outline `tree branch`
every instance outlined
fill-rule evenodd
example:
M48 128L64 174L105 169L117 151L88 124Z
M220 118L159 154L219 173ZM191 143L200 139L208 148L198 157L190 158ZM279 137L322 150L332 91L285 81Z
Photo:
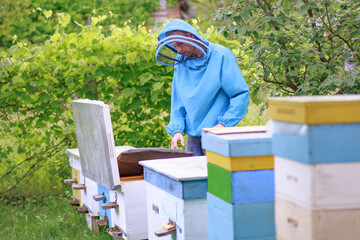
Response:
M55 149L63 143L68 141L69 139L67 138L65 138L57 144L41 152L35 154L25 159L21 162L14 166L2 176L1 176L0 180L1 180L8 175L14 170L20 166L24 163L33 159L44 153L49 151L50 150Z

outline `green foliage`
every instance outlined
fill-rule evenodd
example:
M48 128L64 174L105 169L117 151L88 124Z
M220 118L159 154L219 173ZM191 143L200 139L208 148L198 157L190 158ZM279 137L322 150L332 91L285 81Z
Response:
M64 188L63 179L69 177L68 157L64 153L66 148L77 148L71 104L72 99L86 98L100 100L110 105L113 128L116 145L130 145L136 147L169 147L171 137L165 132L165 127L169 120L171 85L173 68L157 64L154 58L157 39L156 34L142 26L134 27L125 26L121 28L112 25L103 27L102 24L110 15L96 15L92 17L92 25L83 26L79 24L80 30L67 31L67 25L72 23L69 14L58 13L56 17L58 30L43 43L35 46L20 42L12 46L8 51L0 53L0 158L5 160L1 162L0 171L1 184L0 192L10 191L14 194L31 194L63 192ZM224 37L218 38L218 34L213 28L202 34L211 41L220 43L233 48L239 48L238 41L228 41ZM21 189L13 188L21 183Z
M20 239L37 240L42 239L46 240L53 239L90 239L88 240L112 239L112 237L104 230L100 232L91 232L87 227L85 215L79 214L76 211L74 206L70 206L67 202L69 200L55 197L41 197L13 198L9 199L0 197L1 204L0 207L0 215L1 219L0 224L0 229L1 239Z
M214 12L213 19L222 24L221 31L224 36L233 35L241 44L242 65L248 69L252 80L251 89L260 93L264 87L274 86L273 96L282 93L286 95L291 94L305 95L351 93L359 93L360 85L359 65L360 61L360 43L359 38L360 34L359 7L358 1L352 0L344 2L324 0L320 1L306 0L291 1L283 0L259 0L253 1L235 0L233 4L224 9L220 9ZM351 71L345 71L345 61L352 61L357 66ZM258 94L253 92L252 97L255 103Z
M39 43L43 42L51 35L55 32L57 23L54 19L58 13L64 12L69 14L73 20L83 25L89 24L92 12L98 15L108 15L108 18L102 24L103 26L113 24L122 25L126 22L131 25L136 26L144 21L148 21L149 13L158 5L158 0L143 0L139 1L117 0L106 1L100 0L35 0L31 1L27 0L5 0L1 2L0 13L0 40L0 47L6 47L10 46L14 38L16 38L22 41L26 40L30 43ZM66 28L69 30L77 26L76 24L71 24Z

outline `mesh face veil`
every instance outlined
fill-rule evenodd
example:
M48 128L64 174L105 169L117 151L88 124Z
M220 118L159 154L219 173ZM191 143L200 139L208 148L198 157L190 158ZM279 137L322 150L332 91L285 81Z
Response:
M208 51L208 45L202 41L197 39L181 35L170 35L165 37L158 42L156 49L156 59L158 63L171 66L183 63L186 61L194 59L201 59L205 58ZM177 52L177 50L174 46L170 45L176 43L174 42L187 44L197 49L202 53L202 57L189 57L181 54Z

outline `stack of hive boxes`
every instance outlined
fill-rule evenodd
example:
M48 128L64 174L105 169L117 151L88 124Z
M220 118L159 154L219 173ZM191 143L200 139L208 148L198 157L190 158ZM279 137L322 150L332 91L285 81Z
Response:
M350 95L348 96L318 96L271 98L269 102L269 111L272 122L273 146L273 153L275 157L276 225L277 239L290 240L360 240L360 139L360 95Z
M202 145L205 150L208 163L208 192L207 196L208 208L208 225L209 239L214 239L225 240L232 239L271 240L275 239L274 206L274 172L273 168L274 164L273 156L271 152L271 135L268 133L263 125L258 127L249 127L205 129L202 134Z

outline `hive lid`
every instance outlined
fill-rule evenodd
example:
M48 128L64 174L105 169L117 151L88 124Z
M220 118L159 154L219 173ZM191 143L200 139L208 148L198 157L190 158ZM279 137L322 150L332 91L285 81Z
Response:
M272 137L270 133L265 131L267 126L255 126L253 127L244 127L224 128L224 132L227 131L226 133L222 133L220 134L209 131L208 132L204 131L202 133L202 147L207 150L229 157L252 156L268 155L272 155L271 148L271 139Z
M116 156L122 152L133 147L127 146L115 147L113 132L111 121L109 106L100 101L94 101L86 99L81 99L72 101L72 105L76 131L77 140L79 148L79 152L82 174L84 176L109 189L113 189L120 184L120 177Z
M197 156L195 157L188 157L174 158L168 159L154 160L140 161L139 164L156 172L160 174L168 177L177 181L188 181L198 179L207 179L207 162L205 156Z
M284 121L297 123L314 124L327 124L350 123L360 123L360 95L343 95L321 96L302 96L280 97L269 97L269 115L271 119Z

